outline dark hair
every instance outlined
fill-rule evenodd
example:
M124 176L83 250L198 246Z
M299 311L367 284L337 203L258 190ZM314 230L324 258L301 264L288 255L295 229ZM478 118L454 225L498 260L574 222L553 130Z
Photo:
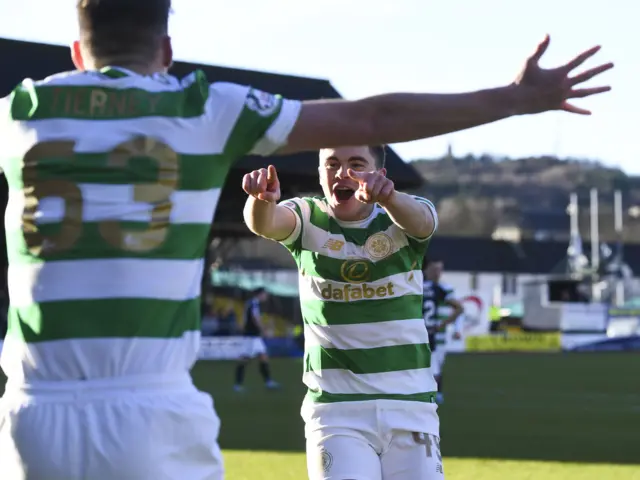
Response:
M255 297L261 294L266 292L266 289L263 287L257 287L253 292L253 296Z
M369 150L375 161L375 164L378 169L384 168L386 163L386 145L380 145L378 146L368 146Z
M425 269L430 265L436 263L443 263L443 260L437 257L426 257L424 260L423 264L423 268Z
M77 0L77 11L81 40L88 49L93 57L100 63L116 60L135 63L138 58L147 58L155 55L163 39L168 34L168 21L171 8L171 0Z

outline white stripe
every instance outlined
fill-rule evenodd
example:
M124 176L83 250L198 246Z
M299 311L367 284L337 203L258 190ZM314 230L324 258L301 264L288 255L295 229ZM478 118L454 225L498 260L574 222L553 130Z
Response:
M113 185L79 184L83 200L83 222L96 222L106 220L113 220L137 222L147 222L151 220L153 206L149 203L135 202L135 185ZM173 205L170 215L170 224L211 224L214 210L220 197L220 187L208 190L198 191L174 191L170 197ZM64 216L65 206L63 199L54 197L48 197L41 200L36 211L36 222L42 224L61 222ZM21 229L25 202L24 191L9 189L9 199L5 215L5 223L7 230Z
M203 263L200 259L188 260L104 259L95 260L58 261L36 264L18 264L10 265L8 271L8 285L12 305L17 307L30 305L36 302L122 298L159 299L181 301L194 298L199 295Z
M407 295L422 295L422 276L419 270L395 274L373 282L367 282L360 284L354 284L342 282L336 282L317 277L306 275L300 275L299 282L299 292L301 301L308 300L319 300L337 302L348 302L362 300L374 300L384 298L395 298ZM356 292L361 292L360 299Z
M303 381L311 390L321 390L329 393L348 394L410 394L433 391L437 390L430 368L418 369L370 374L355 374L347 370L335 369L322 370L319 374L312 372L304 372Z
M332 234L314 225L310 221L306 221L303 227L303 249L315 252L321 253L332 258L343 259L363 258L368 259L374 262L381 260L372 258L366 251L364 246L359 246L346 240L343 234ZM408 245L408 240L405 233L398 227L394 223L383 232L377 232L386 234L391 240L391 249L386 258ZM329 238L345 243L339 251L332 250L325 246Z
M320 325L304 325L305 346L309 348L319 346L326 348L351 349L362 349L424 343L428 343L428 334L422 318L371 323L326 326Z
M171 375L189 371L195 362L200 345L200 331L188 331L178 338L113 338L69 339L31 343L27 344L22 340L9 335L5 340L0 361L3 370L10 380L16 384L24 382L76 380L81 378L92 379L100 379L155 374ZM88 322L92 319L82 319Z

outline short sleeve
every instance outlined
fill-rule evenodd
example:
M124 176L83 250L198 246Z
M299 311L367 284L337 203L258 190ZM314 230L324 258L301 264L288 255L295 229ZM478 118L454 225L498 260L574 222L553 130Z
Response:
M224 153L235 158L251 155L269 156L286 145L289 135L297 120L301 109L301 101L285 99L279 95L269 93L247 86L223 82L217 82L210 85L210 97L209 114L221 131L227 135L224 144Z
M278 242L290 249L295 247L293 246L301 240L303 225L303 209L301 203L303 200L299 198L293 198L282 202L279 205L291 210L294 214L296 220L296 224L294 229L288 237Z
M435 206L431 201L425 198L413 195L412 197L419 202L426 205L434 220L434 228L430 235L424 238L413 237L405 233L407 237L409 244L415 252L416 251L421 257L425 255L430 241L437 229L438 225L438 218Z

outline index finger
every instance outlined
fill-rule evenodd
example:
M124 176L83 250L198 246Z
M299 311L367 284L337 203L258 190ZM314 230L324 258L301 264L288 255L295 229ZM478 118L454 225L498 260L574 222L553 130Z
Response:
M361 183L364 179L365 173L363 172L357 172L349 168L347 171L347 175L352 179L357 181Z
M267 175L267 181L271 182L279 180L278 179L277 172L275 166L271 165L268 166Z

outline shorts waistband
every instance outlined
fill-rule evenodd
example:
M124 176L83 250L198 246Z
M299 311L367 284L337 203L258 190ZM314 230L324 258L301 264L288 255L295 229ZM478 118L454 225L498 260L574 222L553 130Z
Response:
M191 377L188 373L172 374L150 374L110 377L83 380L63 381L39 381L25 382L8 380L5 387L5 393L20 393L28 395L77 394L98 394L102 392L112 392L123 390L141 392L151 392L159 390L184 390L190 388L194 388Z

